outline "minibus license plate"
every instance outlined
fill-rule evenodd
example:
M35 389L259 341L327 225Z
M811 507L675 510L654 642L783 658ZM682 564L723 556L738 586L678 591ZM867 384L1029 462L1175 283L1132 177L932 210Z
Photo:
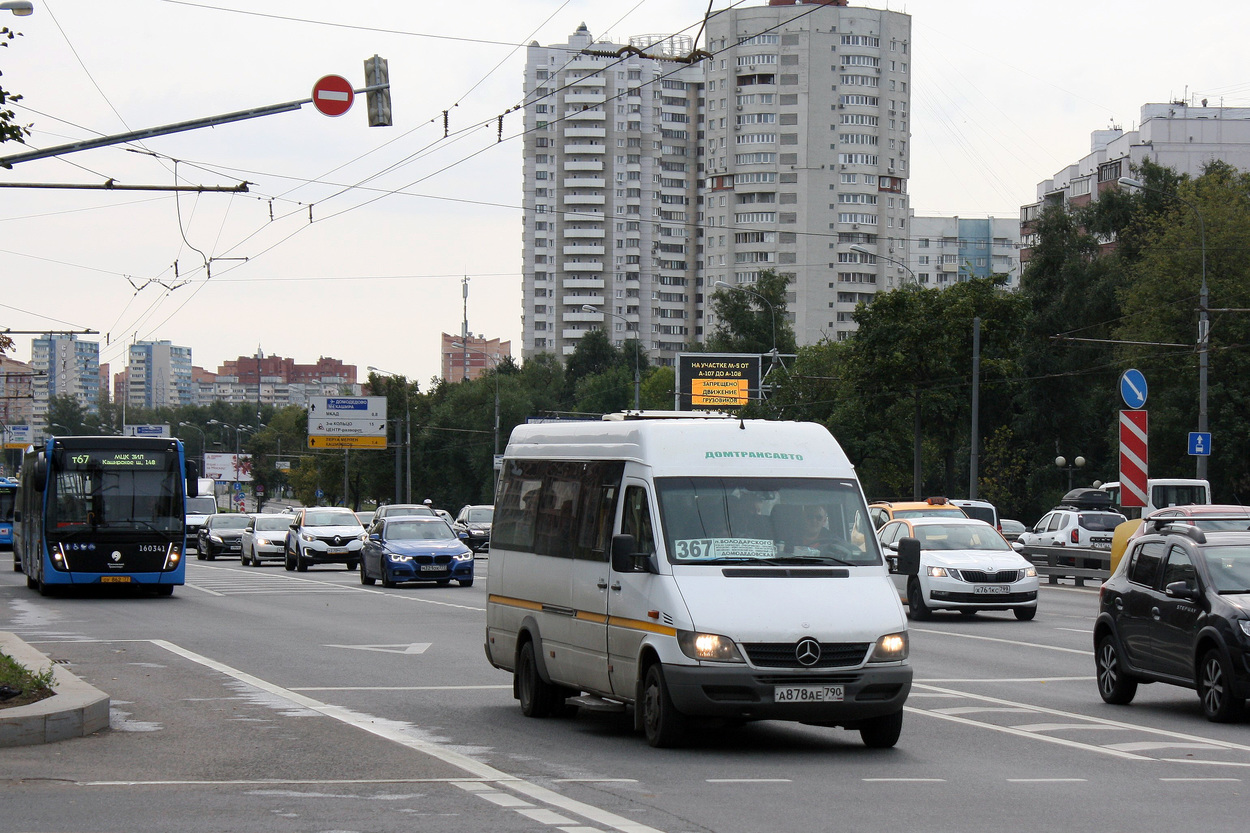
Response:
M119 575L117 576L107 575L100 578L101 583L128 583L132 580L130 576Z
M844 698L844 687L840 685L805 685L801 686L774 686L774 702L842 702Z
M974 595L1000 595L1010 593L1010 585L976 585L974 588Z

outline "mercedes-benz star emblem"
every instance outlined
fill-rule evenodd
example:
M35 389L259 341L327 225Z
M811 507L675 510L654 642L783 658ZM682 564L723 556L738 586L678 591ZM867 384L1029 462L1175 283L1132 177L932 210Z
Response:
M801 665L809 667L815 664L819 661L821 654L821 648L819 642L812 638L805 638L797 643L795 651L796 658Z

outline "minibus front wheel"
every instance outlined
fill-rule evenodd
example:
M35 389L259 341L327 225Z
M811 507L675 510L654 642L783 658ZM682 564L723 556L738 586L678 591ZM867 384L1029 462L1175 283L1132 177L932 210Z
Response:
M643 727L649 745L658 748L666 748L680 745L684 739L686 731L685 717L677 709L672 701L660 662L654 662L647 668L644 679L642 703L643 715Z

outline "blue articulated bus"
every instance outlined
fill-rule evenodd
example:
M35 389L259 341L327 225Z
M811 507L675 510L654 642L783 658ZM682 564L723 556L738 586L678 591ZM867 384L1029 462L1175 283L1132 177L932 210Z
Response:
M15 554L29 586L44 595L72 586L129 585L168 595L185 581L185 501L189 488L194 497L198 472L185 459L183 447L177 439L112 436L51 437L42 445L30 446L23 460L15 514Z
M17 480L0 476L0 550L13 550L13 518L17 487ZM20 569L15 554L14 570Z

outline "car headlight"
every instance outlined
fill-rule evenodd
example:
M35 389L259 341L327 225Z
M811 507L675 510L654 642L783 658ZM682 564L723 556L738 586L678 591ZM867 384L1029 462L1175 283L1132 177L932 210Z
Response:
M1033 578L1037 576L1037 572L1036 567L1030 566L1025 569L1025 577Z
M219 535L210 534L208 539L214 543L221 544L223 543L223 539Z
M458 562L463 562L472 560L474 556L472 552L466 552L453 555L453 559Z
M357 536L358 540L362 542L367 542L369 537L367 532L363 532Z
M946 568L938 566L927 566L927 575L931 577L952 577Z
M884 635L878 639L868 662L888 662L901 661L907 659L909 651L908 635L906 631Z
M299 538L304 541L309 543L314 542L317 540L314 535L306 531L301 531L299 534Z
M392 553L388 553L388 559L393 562L398 563L402 563L412 561L413 556L409 555L404 555Z
M1244 635L1250 636L1250 620L1240 620L1239 625Z
M683 631L679 631L677 635L680 648L690 658L702 661L733 662L740 663L745 662L732 639L720 635Z

